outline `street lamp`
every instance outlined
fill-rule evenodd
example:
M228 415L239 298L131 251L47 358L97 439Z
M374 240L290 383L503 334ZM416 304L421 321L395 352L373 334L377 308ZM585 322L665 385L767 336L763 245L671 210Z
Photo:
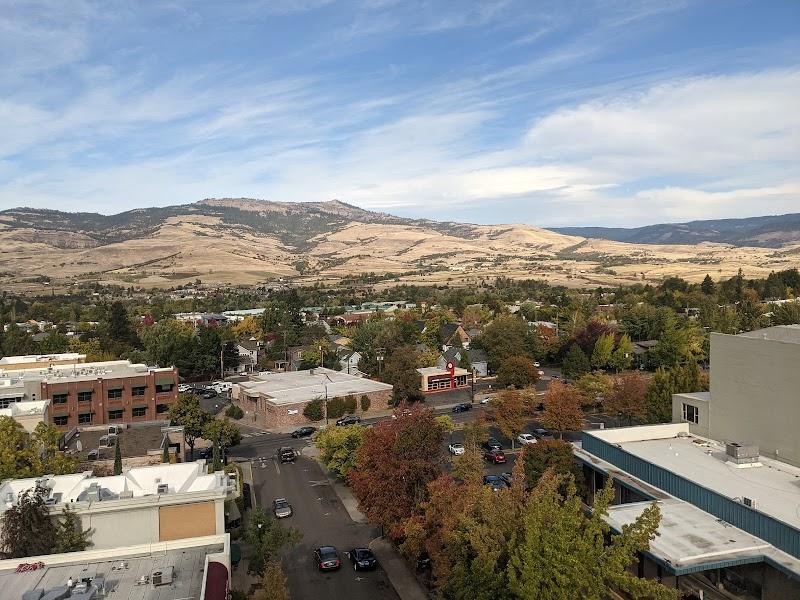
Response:
M385 348L379 348L377 352L376 359L378 363L379 371L379 377L382 371L382 364L385 356Z

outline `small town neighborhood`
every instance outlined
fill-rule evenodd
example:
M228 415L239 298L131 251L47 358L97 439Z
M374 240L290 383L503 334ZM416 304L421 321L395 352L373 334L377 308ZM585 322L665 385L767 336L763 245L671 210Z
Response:
M539 505L513 499L519 494L565 493L598 517L607 536L623 535L630 527L653 532L636 546L623 577L639 580L658 597L747 598L791 597L800 591L800 525L796 513L800 455L796 433L798 388L791 365L800 364L800 325L778 325L765 302L755 330L709 334L705 347L692 339L703 334L704 312L630 305L606 295L588 312L580 295L572 296L581 321L569 323L563 305L535 299L469 304L459 301L374 301L346 306L303 306L285 289L259 308L150 314L129 313L130 300L96 300L105 309L95 322L82 320L71 337L65 324L43 321L6 324L2 347L54 348L49 354L5 354L0 360L0 422L6 442L30 452L25 462L1 462L5 558L0 561L0 579L18 596L38 588L46 595L70 578L74 591L96 595L128 585L175 590L209 600L265 586L279 559L288 585L308 595L350 583L308 579L303 540L336 548L333 559L319 558L322 573L360 547L374 571L355 580L354 597L422 598L450 586L475 584L441 579L440 571L456 560L448 541L435 505L454 493L451 518L457 519L461 501L510 503L505 510L523 516ZM46 544L14 538L12 520L37 509L50 516L56 541ZM701 295L735 293L735 281L697 291ZM394 436L411 436L412 446L392 449ZM544 491L566 476L575 489ZM424 527L426 542L412 546L415 527ZM428 502L416 504L420 484L430 487ZM773 409L765 412L754 397L768 397ZM621 598L630 583L616 583Z

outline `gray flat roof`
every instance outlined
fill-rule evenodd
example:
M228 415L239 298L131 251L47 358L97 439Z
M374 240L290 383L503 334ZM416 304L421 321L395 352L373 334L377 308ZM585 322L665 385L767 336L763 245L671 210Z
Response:
M308 402L318 397L325 397L326 393L328 398L392 390L392 385L325 368L318 368L309 370L273 373L269 372L260 373L249 381L239 383L240 388L248 395L263 394L276 404L292 404Z
M697 436L688 434L688 425L680 423L623 428L584 432L618 446L629 453L729 498L740 500L745 497L755 500L758 510L795 527L800 527L800 468L761 456L759 460L762 466L743 468L737 468L728 461L724 444Z
M679 393L674 396L684 398L702 402L711 402L711 392L691 392L689 393Z
M743 333L738 336L743 337L791 343L800 344L800 323L793 325L784 325L771 327Z
M17 573L13 570L0 571L0 586L3 598L21 599L23 593L37 589L51 590L65 585L68 579L78 580L82 571L94 572L98 577L105 577L106 600L174 600L190 598L200 598L206 555L223 551L223 544L208 545L117 559L110 557L106 560L51 565L39 570ZM138 584L142 576L151 576L153 572L172 566L174 570L173 584L154 586L150 583Z

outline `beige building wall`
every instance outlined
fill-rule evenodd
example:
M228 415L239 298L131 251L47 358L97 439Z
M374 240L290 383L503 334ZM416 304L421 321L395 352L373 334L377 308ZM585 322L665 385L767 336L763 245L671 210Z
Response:
M712 437L710 429L710 394L706 393L694 394L689 393L685 394L674 394L672 398L672 423L679 423L684 422L688 423L690 433L708 438ZM695 407L697 416L697 422L684 418L684 405Z
M800 343L743 336L736 336L711 333L711 374L710 437L723 441L730 440L757 443L763 455L781 460L800 466Z
M217 533L217 519L215 503L211 501L207 502L159 507L159 520L160 528L159 541L165 541L213 535Z
M80 514L84 531L92 527L93 532L90 538L93 544L92 549L113 548L151 543L159 541L159 523L157 507L147 507L133 510L96 512L90 510Z

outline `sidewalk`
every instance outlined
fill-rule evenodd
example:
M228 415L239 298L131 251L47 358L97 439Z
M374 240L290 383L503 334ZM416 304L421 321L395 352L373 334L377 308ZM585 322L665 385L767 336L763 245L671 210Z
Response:
M384 538L376 538L368 545L378 558L381 566L386 573L391 583L401 600L428 600L428 596L425 592L407 563L392 544Z

